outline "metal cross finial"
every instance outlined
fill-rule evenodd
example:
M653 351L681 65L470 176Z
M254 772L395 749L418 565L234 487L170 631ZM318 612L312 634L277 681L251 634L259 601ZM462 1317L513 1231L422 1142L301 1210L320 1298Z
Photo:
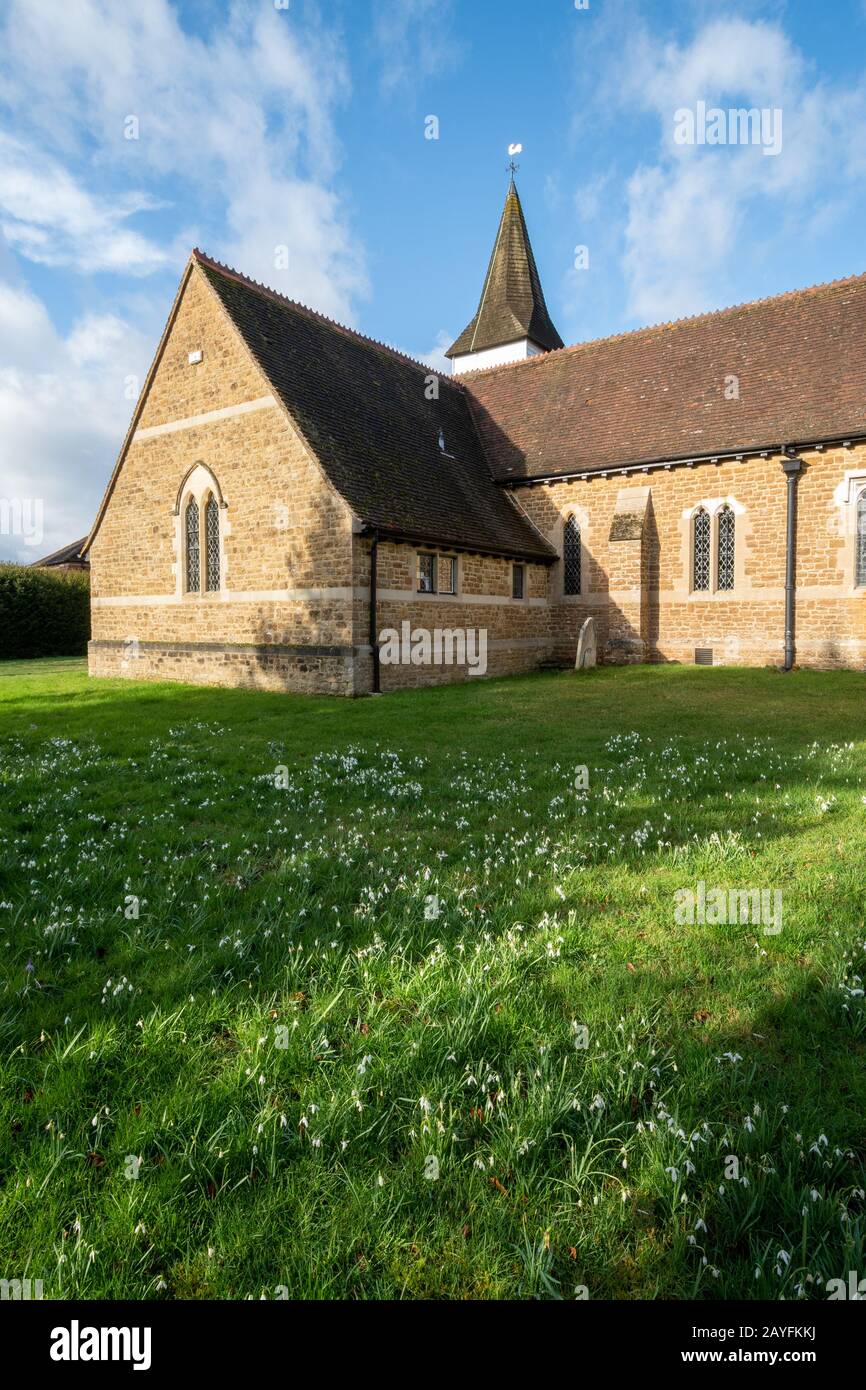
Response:
M508 148L508 152L511 157L508 169L510 173L512 184L514 181L514 175L516 171L520 166L514 162L514 155L522 153L523 149L522 144L510 144Z

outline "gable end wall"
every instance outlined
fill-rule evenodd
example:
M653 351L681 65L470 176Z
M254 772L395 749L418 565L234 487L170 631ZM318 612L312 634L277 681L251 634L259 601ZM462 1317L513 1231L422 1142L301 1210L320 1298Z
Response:
M352 605L352 514L333 489L272 396L271 389L199 271L193 269L91 551L92 625L89 666L92 675L350 693L353 688ZM215 476L224 500L222 590L213 594L184 594L178 571L180 530L175 508L183 478L200 463ZM203 351L202 363L189 365L189 352ZM197 419L221 411L218 419Z

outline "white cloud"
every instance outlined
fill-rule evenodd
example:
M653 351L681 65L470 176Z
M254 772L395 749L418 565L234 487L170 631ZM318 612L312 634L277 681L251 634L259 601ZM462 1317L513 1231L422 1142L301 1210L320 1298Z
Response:
M225 246L220 258L291 298L302 300L329 316L350 323L355 321L354 301L367 293L363 247L353 239L343 219L337 195L311 180L272 177L267 170L252 169L241 175L228 213Z
M580 186L574 193L574 206L580 226L595 221L604 211L606 200L609 195L609 188L613 175L609 170Z
M142 275L166 265L167 254L143 236L124 225L130 216L159 205L144 192L98 197L89 195L66 169L53 160L0 133L0 228L10 246L28 259L51 266L72 266L84 273L107 270Z
M417 87L418 82L452 71L460 62L461 48L455 39L451 27L451 0L376 0L374 15L375 34L381 53L381 89L387 95L399 88Z
M441 328L436 335L434 344L428 351L421 353L409 353L417 360L428 366L435 372L441 375L450 376L452 371L450 360L445 355L446 350L455 340L455 335Z
M0 535L0 558L28 562L88 533L109 467L124 435L133 407L131 376L141 382L153 348L145 335L116 316L89 314L74 324L65 339L54 330L43 304L27 290L0 282L0 499L19 502L24 508L40 502L45 528L36 545L28 545L22 535Z
M206 36L187 32L169 0L130 5L104 0L7 0L0 16L0 103L14 136L0 139L0 498L43 499L46 531L37 553L46 553L88 532L136 401L127 378L144 379L172 293L167 275L145 293L141 276L168 268L178 275L193 244L303 302L351 324L368 289L363 248L353 236L346 208L332 186L341 156L332 120L350 85L340 44L309 9L301 23L293 12L243 0L214 8ZM68 276L110 271L138 279L126 289L118 312L104 313L83 278L85 311L58 332L45 303L17 283L18 269L29 262L64 272L46 285L56 289L65 325L74 301ZM35 558L19 537L0 536L0 557ZM288 270L277 269L276 250L288 247Z
M353 241L344 210L329 183L340 161L332 114L349 89L345 60L331 33L306 17L303 28L289 12L264 4L233 3L206 40L185 31L168 0L129 6L102 0L76 0L59 7L51 0L10 0L0 41L0 100L16 113L19 137L32 150L51 146L53 167L44 154L27 187L19 167L6 190L15 216L4 227L13 244L27 257L88 272L102 267L147 270L164 254L125 224L131 215L174 201L174 212L210 253L273 282L275 246L289 242L289 274L280 289L333 315L353 321L356 301L367 292L363 250ZM167 239L178 270L189 246L178 246L179 225ZM137 139L126 139L129 116L137 119ZM99 195L85 192L86 183L98 180Z
M628 290L628 312L639 322L656 322L720 306L749 259L770 259L775 237L790 233L790 218L796 217L801 239L829 215L843 216L846 200L837 196L848 180L853 188L864 168L862 132L866 103L865 86L834 87L817 75L779 25L734 18L709 21L686 45L669 42L635 19L599 78L599 101L620 119L650 116L657 121L658 145L654 156L633 171L627 182L623 264ZM755 145L683 146L674 142L675 114L681 108L695 109L700 100L709 107L781 110L782 149L777 156L767 156Z

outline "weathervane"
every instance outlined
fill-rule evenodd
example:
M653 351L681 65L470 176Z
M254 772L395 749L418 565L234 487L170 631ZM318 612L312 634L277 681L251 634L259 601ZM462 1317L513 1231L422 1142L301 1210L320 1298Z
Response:
M523 153L523 146L519 143L513 143L508 146L508 153L511 158L508 168L510 172L512 183L514 180L514 175L516 171L520 166L514 162L514 156Z

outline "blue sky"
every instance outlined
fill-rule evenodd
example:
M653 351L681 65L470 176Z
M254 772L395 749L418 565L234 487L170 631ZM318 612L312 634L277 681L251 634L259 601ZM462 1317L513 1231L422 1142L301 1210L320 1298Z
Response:
M506 187L507 144L523 142L518 182L553 319L568 343L866 271L866 4L859 0L721 3L592 0L584 11L565 0L315 0L147 0L5 0L0 17L0 503L43 504L40 540L0 520L0 557L29 560L87 532L191 244L366 332L434 363L474 312ZM782 151L769 157L756 145L681 146L675 142L675 112L702 102L724 109L746 106L782 111ZM575 269L575 247L588 247L589 268ZM439 119L439 139L424 138L429 116ZM288 248L288 268L276 268L280 247Z

